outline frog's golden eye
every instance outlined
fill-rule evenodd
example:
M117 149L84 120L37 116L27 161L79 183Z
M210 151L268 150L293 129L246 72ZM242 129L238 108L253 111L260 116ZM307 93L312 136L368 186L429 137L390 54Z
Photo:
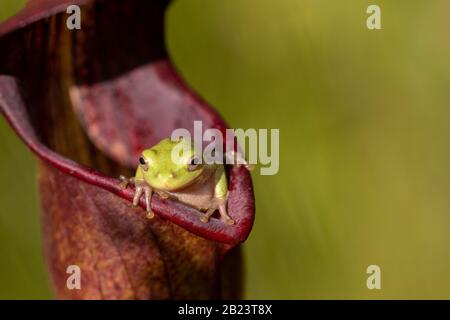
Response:
M146 171L148 170L148 164L144 157L142 156L139 157L139 162L143 170Z
M193 171L197 169L200 165L200 161L199 157L195 156L193 156L189 162L188 167L188 171Z

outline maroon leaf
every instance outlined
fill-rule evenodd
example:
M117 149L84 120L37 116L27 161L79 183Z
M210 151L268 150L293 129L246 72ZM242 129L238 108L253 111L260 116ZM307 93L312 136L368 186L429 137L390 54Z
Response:
M132 175L140 151L169 136L172 130L180 127L192 130L193 120L202 120L205 128L216 128L224 132L227 126L217 113L185 84L176 72L168 59L164 42L164 17L167 1L120 0L62 1L30 1L23 11L0 26L0 108L16 132L40 159L39 180L43 210L44 246L58 296L63 298L212 298L237 296L239 280L224 286L231 272L233 279L239 279L239 255L232 248L246 239L252 227L254 216L254 200L250 174L244 167L232 167L229 171L229 189L228 212L237 223L232 227L215 218L206 224L200 221L200 212L184 204L153 197L152 207L159 217L148 221L142 209L135 210L130 207L133 189L122 190L116 177L121 174ZM79 264L83 273L83 291L69 290L65 287L66 267L71 264ZM66 27L66 6L74 3L82 6L82 31L69 31Z

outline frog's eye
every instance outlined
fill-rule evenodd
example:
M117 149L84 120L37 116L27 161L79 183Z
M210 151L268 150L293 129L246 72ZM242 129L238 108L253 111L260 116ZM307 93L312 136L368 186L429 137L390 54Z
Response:
M139 157L139 162L143 170L146 171L148 170L148 164L144 157L142 156Z
M189 162L188 167L188 171L192 171L196 170L199 166L200 165L200 161L199 157L195 156L193 156Z

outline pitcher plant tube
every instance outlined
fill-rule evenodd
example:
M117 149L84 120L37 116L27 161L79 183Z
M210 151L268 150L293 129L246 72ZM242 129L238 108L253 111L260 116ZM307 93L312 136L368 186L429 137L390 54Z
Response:
M18 135L38 158L37 172L42 210L41 219L44 251L56 296L62 299L185 299L240 298L242 286L242 266L240 245L248 236L253 224L255 209L251 176L245 167L227 166L229 196L228 212L236 224L230 225L214 217L208 223L200 222L201 212L182 203L154 195L150 206L157 216L150 220L146 218L144 198L137 209L132 209L133 188L123 189L120 185L119 175L132 176L142 150L169 136L176 127L192 130L194 120L201 120L206 128L216 128L225 133L227 125L217 112L184 82L170 61L165 44L164 17L170 1L118 0L32 0L15 16L0 25L0 110ZM79 5L82 13L82 30L70 30L66 27L67 7L74 4ZM67 285L67 267L77 265L81 272L81 290L68 290Z

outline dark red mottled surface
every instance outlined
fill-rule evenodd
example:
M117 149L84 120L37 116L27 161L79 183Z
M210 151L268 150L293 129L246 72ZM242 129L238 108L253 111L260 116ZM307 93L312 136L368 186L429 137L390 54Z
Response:
M164 15L168 1L119 0L63 1L31 1L23 11L0 26L0 109L20 137L41 160L39 168L40 186L43 209L44 245L58 296L64 298L187 298L226 297L219 281L233 264L223 258L225 253L248 237L254 218L254 199L250 173L244 168L232 167L229 172L229 213L237 222L232 227L215 218L206 224L199 220L200 212L183 204L154 197L151 205L158 217L148 222L142 209L134 210L128 207L133 195L133 189L121 190L116 177L120 174L131 175L139 151L168 136L173 129L183 127L192 130L193 120L202 120L205 128L213 127L223 131L228 127L218 114L183 82L169 60L164 43ZM89 289L79 296L62 288L67 263L82 264L89 273ZM83 30L70 32L65 26L67 3L82 5Z

